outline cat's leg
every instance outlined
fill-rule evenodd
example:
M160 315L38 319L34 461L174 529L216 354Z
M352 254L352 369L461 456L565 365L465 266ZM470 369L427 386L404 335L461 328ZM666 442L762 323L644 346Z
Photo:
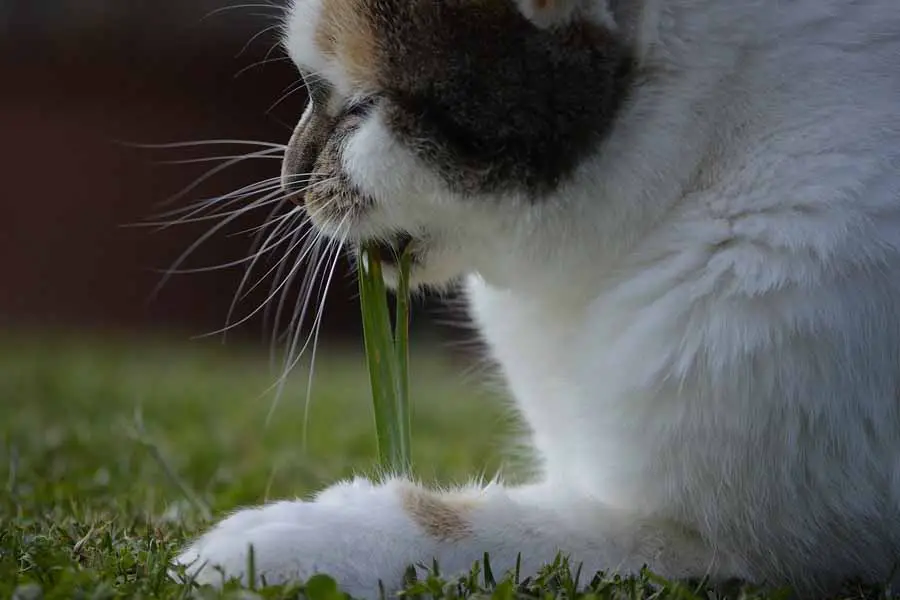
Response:
M393 479L379 485L359 479L330 487L311 501L282 502L239 512L227 518L194 543L177 559L199 583L218 584L223 576L247 578L248 550L252 545L256 577L269 583L303 580L320 571L334 576L346 591L359 598L377 597L379 579L390 592L399 588L407 565L437 560L444 574L466 571L488 551L496 575L513 568L520 553L523 574L533 573L562 550L587 573L599 570L636 573L645 563L664 577L734 576L724 557L718 556L696 535L672 524L637 518L586 499L565 498L543 487L507 488L497 485L439 492L430 491L403 479Z

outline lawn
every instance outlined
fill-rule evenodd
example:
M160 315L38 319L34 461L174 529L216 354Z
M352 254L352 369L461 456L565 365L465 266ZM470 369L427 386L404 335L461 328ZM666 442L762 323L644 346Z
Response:
M357 351L322 348L318 357L311 404L306 405L307 370L298 368L275 408L270 387L277 375L262 354L236 348L167 341L19 335L0 338L0 598L151 598L220 597L216 592L182 586L166 577L166 563L176 550L213 518L236 507L275 498L304 495L349 474L372 472L376 453L367 374L363 357ZM414 341L411 365L411 393L413 400L413 455L416 474L427 481L457 482L479 473L493 474L501 464L502 443L514 429L500 402L460 365L449 365L446 355ZM502 598L573 597L572 573L561 564L533 580L494 586L484 572L440 589L441 581L434 578L410 586L425 597L458 594ZM617 582L597 578L584 598L708 598L707 592L677 585L653 593L640 578ZM316 600L335 599L327 579L320 579L307 589L225 590L226 597L310 597Z

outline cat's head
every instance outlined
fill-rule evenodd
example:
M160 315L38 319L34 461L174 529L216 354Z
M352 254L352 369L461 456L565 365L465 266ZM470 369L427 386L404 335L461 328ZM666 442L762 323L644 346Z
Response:
M327 234L356 242L371 240L396 245L413 244L413 284L439 284L478 268L478 257L491 241L530 218L529 208L550 201L582 161L595 152L627 90L631 62L626 46L620 41L605 9L591 9L569 0L407 0L294 0L286 19L285 46L308 85L310 101L289 143L283 166L283 185L308 212L313 224Z

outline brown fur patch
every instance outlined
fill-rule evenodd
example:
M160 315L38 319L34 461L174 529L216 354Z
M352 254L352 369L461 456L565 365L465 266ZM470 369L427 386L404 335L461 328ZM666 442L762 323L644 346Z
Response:
M375 91L377 80L377 39L375 29L361 0L323 0L321 20L316 30L315 41L320 51L325 55L334 57L346 73L352 86L362 91Z
M430 535L435 538L448 541L459 541L471 535L472 528L466 517L473 507L473 500L443 496L420 488L408 487L401 492L403 508L413 519L422 528Z

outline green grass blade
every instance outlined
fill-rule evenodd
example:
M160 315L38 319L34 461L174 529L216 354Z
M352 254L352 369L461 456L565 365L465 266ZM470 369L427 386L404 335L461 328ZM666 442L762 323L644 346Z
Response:
M400 257L400 281L397 311L397 332L392 330L380 259L376 249L368 247L362 249L359 256L359 287L365 346L374 408L379 459L382 465L396 473L408 473L411 465L410 450L410 419L408 385L408 280L409 257Z
M398 424L401 428L401 441L404 457L408 463L411 459L411 416L409 392L409 274L412 258L410 252L404 252L399 258L398 265L399 273L396 297L396 311L394 332L396 400Z
M393 348L386 343L391 338L385 336L385 331L391 332L385 295L378 284L382 277L380 261L374 249L362 249L359 258L359 279L360 299L365 348L373 401L379 459L382 465L393 467L398 450L392 442L399 437L391 430L396 422L393 412L393 375L390 370L393 359Z

